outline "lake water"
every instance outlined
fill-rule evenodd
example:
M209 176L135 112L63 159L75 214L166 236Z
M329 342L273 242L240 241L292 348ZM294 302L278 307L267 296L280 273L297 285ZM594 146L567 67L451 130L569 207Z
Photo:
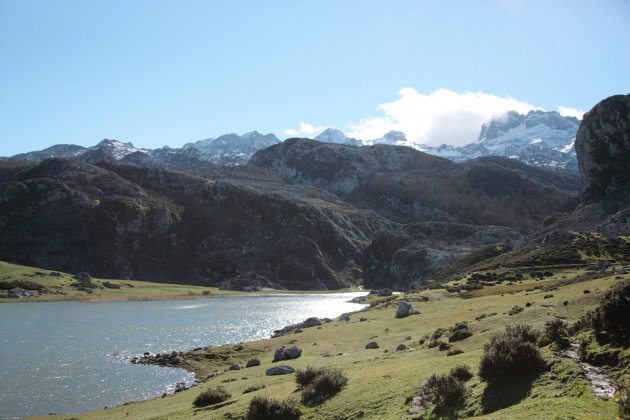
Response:
M0 418L42 415L50 413L67 414L88 411L154 397L173 391L176 382L186 382L189 386L194 380L194 375L184 370L131 364L128 360L145 352L158 353L268 338L274 330L313 316L334 318L342 313L359 310L364 306L346 302L352 298L366 293L346 293L342 294L289 295L261 297L206 299L197 300L87 303L70 302L0 303Z

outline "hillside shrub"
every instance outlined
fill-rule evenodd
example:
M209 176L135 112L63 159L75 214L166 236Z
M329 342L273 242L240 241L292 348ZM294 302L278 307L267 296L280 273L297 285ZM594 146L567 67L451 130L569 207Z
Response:
M626 380L625 382L616 384L616 391L614 396L614 400L618 406L618 419L630 419L630 381Z
M311 383L314 378L320 374L324 373L327 368L319 368L308 365L306 369L302 370L298 370L296 373L296 383L301 386L306 386Z
M203 407L219 403L231 398L231 394L222 387L218 385L218 387L209 388L203 391L197 396L193 402L193 405L197 407Z
M517 305L517 306L512 307L508 313L509 316L515 315L523 311L525 309L522 307Z
M251 385L246 388L243 392L243 394L254 392L258 390L263 389L266 387L264 384L260 384L256 385Z
M473 373L468 365L458 365L450 370L449 374L463 382L467 381L473 377Z
M325 367L321 368L315 368L310 367L296 375L296 381L301 387L301 395L303 403L308 404L319 404L337 394L347 383L347 378L341 369Z
M14 280L10 281L0 281L0 290L9 290L15 288L21 288L27 290L37 291L41 291L46 290L44 286L32 281L28 280Z
M246 418L248 420L296 420L300 418L301 412L295 399L280 400L263 396L255 396L250 402Z
M538 339L539 346L544 346L548 345L552 343L557 343L561 345L560 347L564 346L563 343L567 340L560 340L564 337L569 336L569 331L568 324L560 319L555 318L546 322L544 329Z
M630 308L630 279L624 279L612 287L602 298L600 304L593 313L591 323L593 329L598 337L605 334L619 341L630 338Z
M466 392L466 388L461 380L450 374L434 374L425 381L420 388L419 393L423 401L434 404L438 410L443 410L447 408L453 408L463 404Z
M464 351L460 349L456 348L454 349L452 349L447 352L447 356L452 356L464 353Z
M463 340L468 338L473 335L473 333L468 326L467 322L460 322L450 329L449 338L449 342L454 342Z
M446 342L440 341L438 347L439 351L444 351L452 349L450 344Z
M481 359L478 374L481 379L489 383L509 382L517 378L521 375L539 371L544 365L542 358L536 345L538 335L529 325L514 325L506 327L505 331L494 334L484 346L484 352Z

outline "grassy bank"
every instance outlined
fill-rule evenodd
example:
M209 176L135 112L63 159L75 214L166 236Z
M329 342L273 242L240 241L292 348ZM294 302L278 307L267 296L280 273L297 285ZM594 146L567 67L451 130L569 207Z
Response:
M283 399L300 397L295 373L282 376L266 376L264 371L277 364L287 364L301 371L309 366L341 368L349 381L338 394L319 405L299 405L303 419L389 419L418 417L408 413L419 387L433 373L446 373L457 365L467 364L475 375L466 384L466 400L460 412L461 416L484 418L615 418L617 407L613 399L596 396L576 363L560 358L550 346L540 349L549 368L533 376L514 379L510 386L489 386L476 375L484 346L491 336L509 324L525 323L539 329L550 319L561 319L571 323L598 305L601 297L621 277L612 273L589 277L583 270L570 268L543 279L525 279L507 284L488 285L472 291L457 289L462 281L449 284L449 289L437 289L397 296L368 299L373 307L351 316L349 321L337 320L280 337L259 341L208 348L181 353L178 359L165 365L184 367L196 373L199 384L186 391L162 398L128 404L84 414L56 416L60 418L101 419L174 419L205 418L214 419L245 418L251 398L258 395ZM447 330L460 322L466 322L473 334L464 340L451 343L451 350L458 349L461 353L449 356L446 346L430 347L431 336L440 328ZM194 406L193 401L203 390L222 385L232 396L224 402L200 408ZM304 350L300 358L273 364L274 352L280 346L297 346ZM421 313L397 320L394 315L399 302L403 298ZM261 366L243 368L252 357L261 360ZM366 343L378 342L378 349L365 349ZM243 370L229 370L230 366L239 363ZM425 411L425 418L433 418L433 411ZM405 344L407 349L396 351L399 344ZM448 342L443 334L439 341Z
M72 274L18 265L0 261L0 294L15 286L37 292L38 296L15 298L0 298L0 302L53 301L82 301L86 302L140 300L183 299L192 299L234 296L253 296L272 293L315 293L307 291L292 291L268 290L260 292L252 292L242 293L237 291L221 290L216 287L195 286L191 285L159 283L142 281L111 279L91 279L90 293L78 289L81 286Z

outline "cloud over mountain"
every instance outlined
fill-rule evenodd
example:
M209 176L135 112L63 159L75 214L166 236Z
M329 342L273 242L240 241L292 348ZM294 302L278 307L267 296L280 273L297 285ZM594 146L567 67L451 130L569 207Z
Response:
M361 139L371 139L379 137L391 130L403 131L409 141L419 144L438 145L442 144L465 145L475 140L483 123L506 114L509 111L514 110L522 114L534 109L541 109L509 97L501 97L480 92L459 93L446 89L439 89L429 94L421 94L413 88L407 87L399 91L400 99L379 105L377 109L386 115L380 117L364 119L357 123L350 125L349 136Z

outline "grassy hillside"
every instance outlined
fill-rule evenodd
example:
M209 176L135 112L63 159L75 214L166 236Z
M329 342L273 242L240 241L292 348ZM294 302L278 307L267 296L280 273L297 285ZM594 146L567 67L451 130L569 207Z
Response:
M206 297L233 294L237 292L221 290L215 287L209 287L128 280L92 279L92 293L79 290L80 282L71 275L66 273L18 265L0 261L0 295L5 294L10 289L16 287L36 291L40 296L26 297L15 299L0 298L0 302L77 300L84 301L117 300L181 299Z
M433 418L452 415L483 418L549 418L616 418L618 406L612 398L595 395L589 381L576 362L560 356L557 343L539 347L545 365L539 372L511 377L507 383L490 385L479 378L478 372L485 345L493 334L503 331L507 325L526 324L542 331L548 321L559 319L573 325L589 311L597 307L610 287L630 276L618 268L622 261L612 257L595 271L586 253L581 253L583 262L551 269L524 263L523 251L511 255L519 263L517 272L509 272L510 253L501 254L501 267L490 264L477 271L469 270L465 277L453 280L441 288L382 298L371 296L365 301L372 307L350 317L349 321L338 320L266 340L201 349L180 353L178 359L170 359L164 365L184 367L195 372L200 383L189 390L170 396L62 418L101 419L132 418L136 419L245 418L251 399L257 395L281 399L296 398L304 419L360 419ZM348 380L347 385L337 394L318 405L299 403L301 393L294 373L282 376L265 376L265 370L279 364L286 364L300 371L310 366L340 368ZM415 397L423 383L433 374L446 374L457 365L467 365L474 375L465 384L465 396L456 413L439 411L431 404ZM583 339L592 360L600 356L600 364L608 365L614 377L628 376L630 355L626 344L596 341L590 331L575 329L571 338ZM202 391L222 385L231 395L226 401L206 407L194 407L193 402ZM273 363L274 350L281 347L299 346L304 352L298 359ZM449 344L449 331L458 323L466 323L473 336ZM399 301L404 299L412 304L419 314L397 319L395 314ZM542 272L542 277L526 275L518 276L525 268ZM244 369L245 364L252 358L258 358L262 365ZM378 349L365 349L368 342L378 342ZM241 364L242 370L228 370L235 363ZM478 284L470 289L460 286ZM396 350L401 343L406 349ZM600 258L612 256L600 253ZM415 407L416 414L408 414Z

